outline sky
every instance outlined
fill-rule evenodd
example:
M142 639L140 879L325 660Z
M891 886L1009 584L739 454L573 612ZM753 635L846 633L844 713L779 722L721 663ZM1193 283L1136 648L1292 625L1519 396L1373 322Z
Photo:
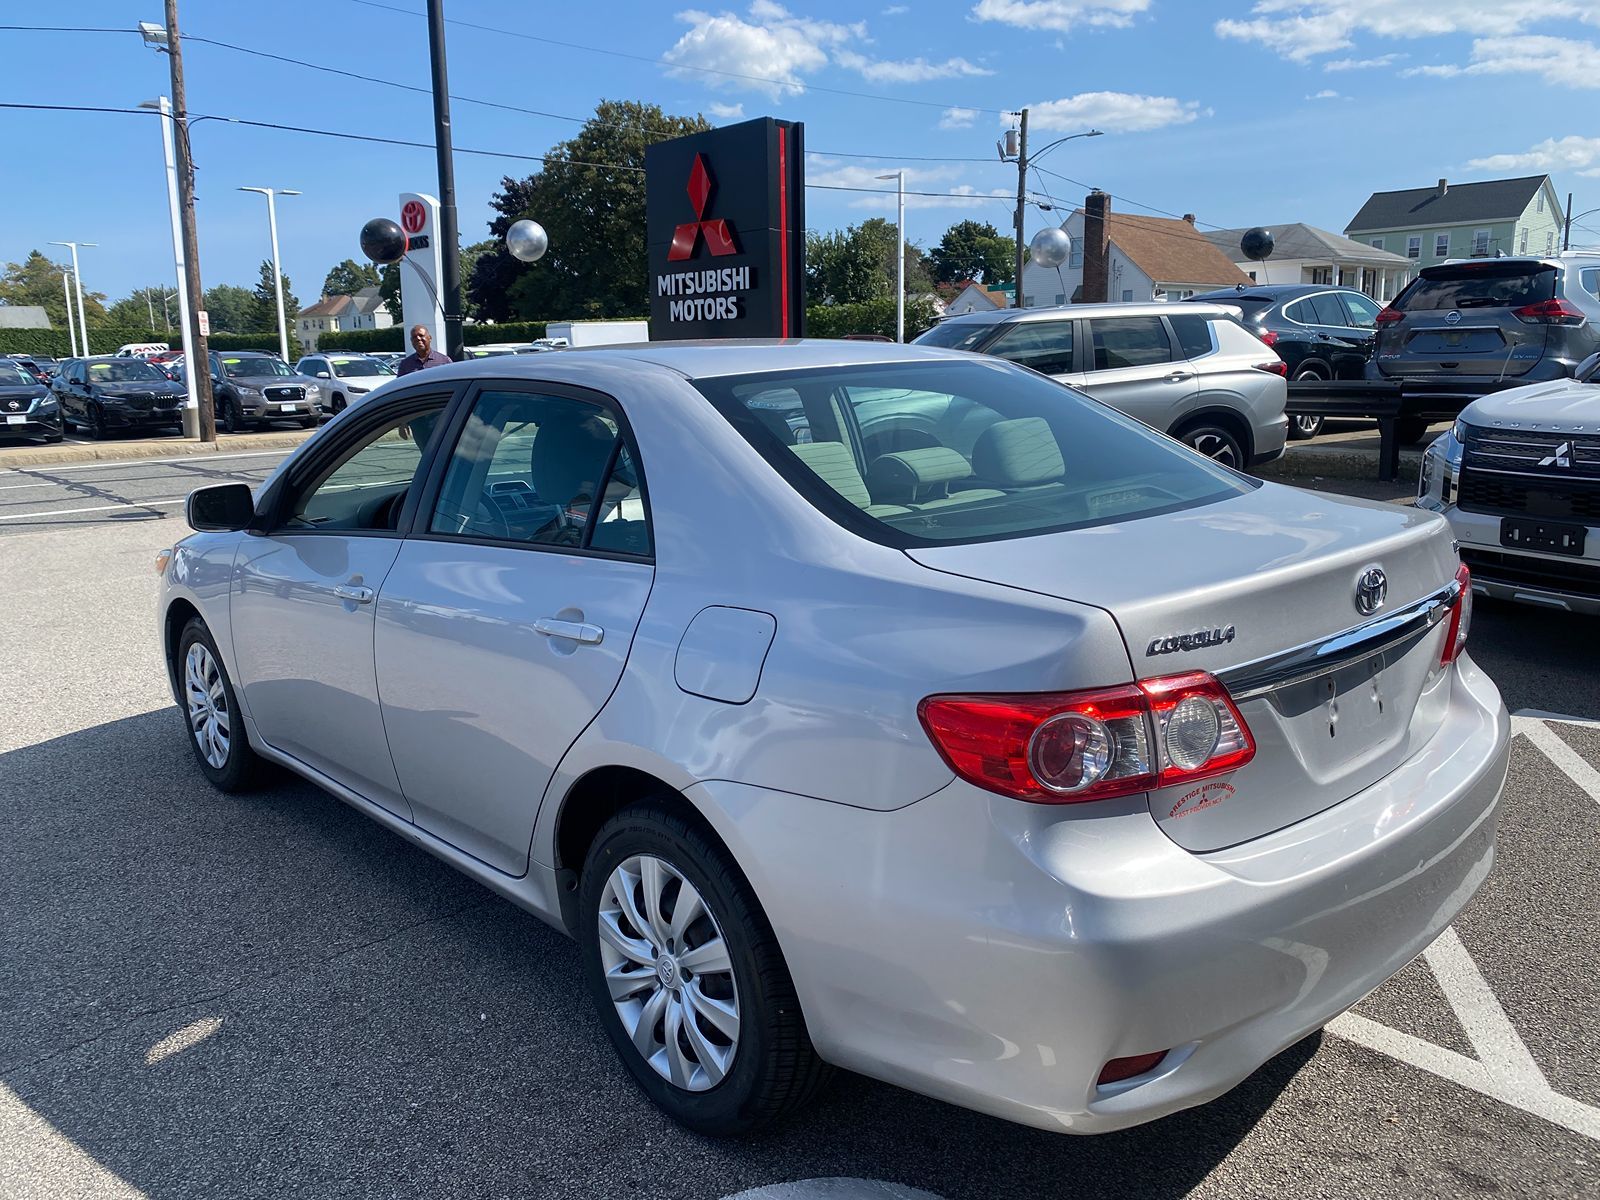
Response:
M1600 0L790 0L693 7L627 0L556 4L511 0L445 0L460 223L466 241L486 237L490 198L504 174L526 175L538 164L501 155L538 155L575 132L601 99L641 100L723 124L764 115L806 122L807 183L884 190L884 195L810 188L806 223L824 231L895 213L894 184L875 177L905 169L908 198L907 237L929 248L955 220L979 218L1008 233L1017 171L998 160L995 143L1026 104L1035 152L1060 136L1098 127L1106 136L1071 140L1044 153L1027 183L1033 200L1074 205L1097 186L1124 212L1196 213L1202 228L1302 222L1340 233L1371 191L1548 172L1580 212L1600 202ZM358 254L357 231L370 216L394 215L400 191L437 191L423 0L181 0L190 112L424 142L428 148L381 145L207 120L193 126L202 280L252 286L269 248L264 199L238 186L301 189L278 204L284 269L302 303L311 303L329 266ZM0 196L0 264L66 239L100 244L81 253L85 285L112 298L174 278L158 123L146 115L0 110L8 185ZM0 31L0 102L130 108L167 91L167 60L132 33ZM163 19L161 0L82 0L42 7L13 1L0 8L0 25L65 25L126 30ZM348 78L261 56L274 55L376 77L399 87ZM1600 245L1600 213L1573 236ZM1054 216L1031 206L1029 235Z

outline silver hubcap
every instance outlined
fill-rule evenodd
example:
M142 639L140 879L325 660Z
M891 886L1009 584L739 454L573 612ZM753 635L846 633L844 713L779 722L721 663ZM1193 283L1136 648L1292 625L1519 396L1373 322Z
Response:
M185 686L189 718L193 735L205 761L214 768L220 769L227 764L230 744L230 713L219 666L205 645L196 641L188 649L185 665Z
M719 1084L731 1068L738 1045L740 1009L728 948L717 920L695 887L667 862L646 854L627 858L610 874L601 897L598 919L600 953L611 1001L635 1048L662 1078L687 1091L705 1091Z
M1296 416L1294 420L1298 429L1304 433L1313 433L1318 429L1320 422L1320 418L1313 416Z
M1188 442L1194 449L1218 462L1230 467L1238 467L1238 458L1233 445L1228 439L1216 433L1202 432L1191 437Z

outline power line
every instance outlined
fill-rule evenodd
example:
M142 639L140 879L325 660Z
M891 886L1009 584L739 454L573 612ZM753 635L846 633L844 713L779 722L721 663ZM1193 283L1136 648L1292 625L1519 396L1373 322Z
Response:
M1106 192L1109 196L1124 203L1156 213L1162 216L1178 220L1184 220L1186 215L1171 212L1115 193ZM1034 166L1036 171L1079 187L1095 190L1094 186L1050 170ZM1192 223L1197 226L1202 225L1214 230L1225 228L1210 223L1196 220Z
M55 26L21 25L0 25L0 31L15 32L75 32L137 34L137 30L133 29L109 27Z

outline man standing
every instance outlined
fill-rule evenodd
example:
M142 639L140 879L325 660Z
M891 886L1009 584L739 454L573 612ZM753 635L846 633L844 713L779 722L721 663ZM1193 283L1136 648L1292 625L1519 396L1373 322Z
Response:
M446 356L432 350L430 333L424 325L418 324L410 330L410 340L415 352L403 359L399 364L397 374L401 376L431 367L448 364L451 360Z

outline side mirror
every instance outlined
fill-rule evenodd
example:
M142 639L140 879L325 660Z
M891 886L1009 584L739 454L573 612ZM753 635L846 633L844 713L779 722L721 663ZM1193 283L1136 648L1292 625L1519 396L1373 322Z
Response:
M253 497L248 485L241 483L228 483L200 488L190 493L186 501L185 516L190 528L200 532L223 532L245 530L254 519Z
M316 378L325 379L331 378L330 373L325 370L320 370L316 372Z

